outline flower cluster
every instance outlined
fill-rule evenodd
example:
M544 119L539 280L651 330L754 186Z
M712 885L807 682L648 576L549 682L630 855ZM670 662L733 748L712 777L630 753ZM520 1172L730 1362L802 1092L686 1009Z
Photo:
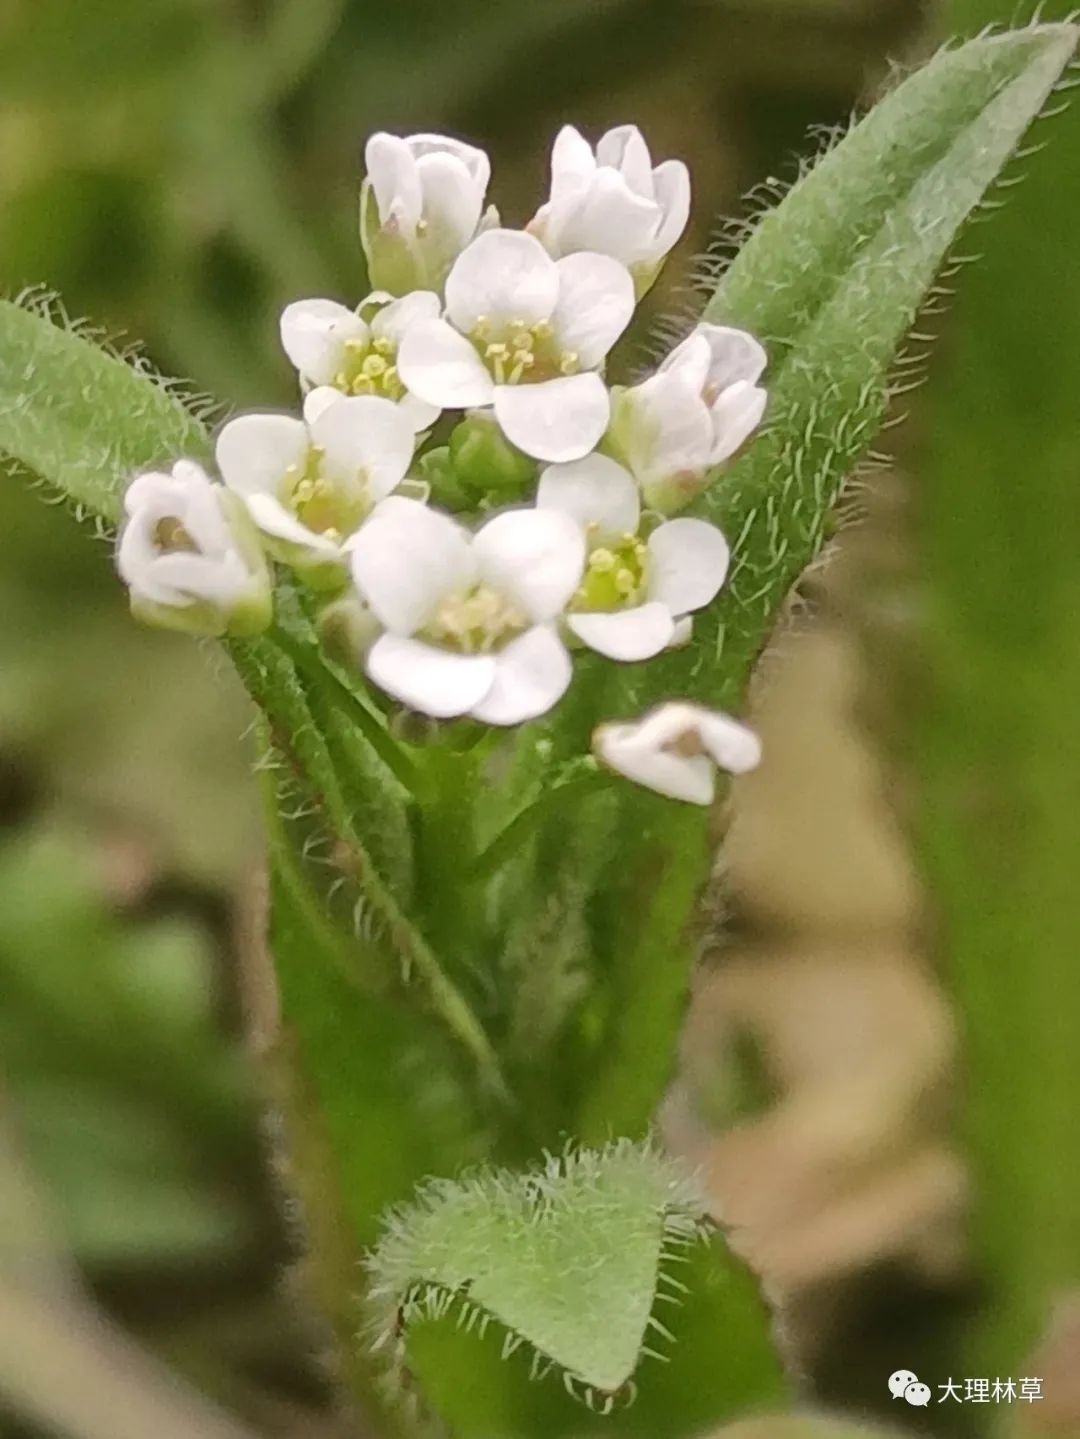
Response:
M191 460L136 478L128 490L117 564L141 619L203 633L252 633L270 623L272 585L268 558L289 567L339 615L344 598L357 616L357 658L374 684L401 704L441 720L467 715L490 725L515 725L549 711L570 685L573 653L584 646L621 663L646 660L689 637L693 614L714 600L726 577L729 547L719 528L679 513L753 434L765 410L765 353L751 335L703 322L641 384L609 389L604 364L687 223L691 184L681 161L656 165L638 129L624 125L605 134L594 150L572 126L560 131L552 152L550 195L524 229L506 228L487 200L490 164L483 151L444 136L375 134L366 147L359 227L373 290L354 308L325 297L296 301L281 316L281 343L298 376L303 414L250 413L226 422L215 440L219 484ZM731 740L727 720L678 705L664 723L600 727L596 751L608 764L673 796L703 803L711 796L711 765L748 768L749 744Z

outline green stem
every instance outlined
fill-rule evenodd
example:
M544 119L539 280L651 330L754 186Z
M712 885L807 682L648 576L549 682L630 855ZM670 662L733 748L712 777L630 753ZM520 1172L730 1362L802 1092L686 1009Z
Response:
M592 773L565 781L543 792L539 798L518 813L495 837L475 860L469 872L469 878L475 882L491 877L536 833L541 824L568 804L574 804L611 786L611 779L607 775Z

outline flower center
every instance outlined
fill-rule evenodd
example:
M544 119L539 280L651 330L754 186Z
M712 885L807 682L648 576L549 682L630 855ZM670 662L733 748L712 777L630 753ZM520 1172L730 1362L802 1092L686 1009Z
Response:
M486 316L480 316L469 337L497 385L540 382L577 373L580 369L580 358L577 352L560 348L550 323L542 320L530 326L524 320L514 320L497 330Z
M188 552L197 553L199 548L178 517L164 517L156 523L153 534L154 543L162 553Z
M626 534L614 542L590 549L582 582L571 602L571 609L579 611L616 611L639 604L644 600L648 577L647 568L648 552L646 544L636 535Z
M358 473L356 487L348 487L340 480L326 473L324 467L325 452L318 446L311 446L303 464L290 466L286 472L284 502L300 522L313 532L335 541L356 530L370 508L364 476Z
M425 637L442 646L466 654L484 654L500 647L528 627L528 618L521 609L500 592L485 584L478 584L445 598L424 631Z
M398 401L405 393L405 388L400 379L396 365L396 347L388 338L379 338L368 342L350 340L345 342L342 366L332 381L334 388L352 396L367 395Z

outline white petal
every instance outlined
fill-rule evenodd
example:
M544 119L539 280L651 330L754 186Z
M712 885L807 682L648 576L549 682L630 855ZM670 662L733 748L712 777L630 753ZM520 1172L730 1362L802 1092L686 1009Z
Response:
M630 609L611 612L577 612L567 616L567 623L572 632L589 647L613 660L629 662L651 658L669 646L673 639L675 627L671 611L662 603L653 601Z
M570 125L564 125L558 133L552 148L550 204L555 207L584 193L596 170L596 161L591 147L577 129Z
M712 353L708 339L702 331L706 327L700 326L672 350L659 366L657 373L674 373L679 375L696 395L701 396L708 382Z
M484 192L477 187L466 165L456 156L444 152L424 155L417 160L417 168L421 185L424 218L442 248L449 245L454 253L468 243L476 231L483 206Z
M486 696L470 710L473 716L486 723L497 725L513 725L539 716L553 707L568 688L572 674L571 658L554 630L546 626L536 626L509 644L495 656L496 667L494 683Z
M691 193L690 177L686 165L679 161L672 160L661 163L653 172L653 184L656 201L660 205L663 217L654 238L653 247L653 257L658 260L664 257L676 243L685 229L689 217Z
M424 627L443 598L474 582L476 571L466 532L451 518L416 501L394 496L384 501L348 543L353 578L358 590L382 624L391 632L406 636Z
M490 176L490 161L485 151L454 137L431 133L418 133L409 137L407 143L411 152L417 159L434 154L446 154L452 156L464 166L472 182L482 194L486 191Z
M519 509L502 513L486 523L473 538L473 552L480 575L494 587L511 597L535 623L550 620L561 612L580 583L585 561L585 538L578 524L569 516L558 510Z
M406 393L397 402L398 407L407 420L415 437L433 425L441 413L440 407L429 403L410 393Z
M412 233L422 216L422 194L415 158L407 142L399 137L383 132L370 136L365 148L365 167L375 196L381 225L393 224L407 233Z
M581 458L594 448L605 432L610 416L610 397L602 379L593 372L559 378L537 384L494 387L494 413L508 439L527 454L536 459L560 463Z
M640 484L645 485L666 480L681 473L694 473L708 467L713 439L713 426L709 411L703 402L677 374L660 373L626 391L619 399L615 427L622 456Z
M719 767L733 774L738 775L751 771L760 763L762 750L760 739L754 732L727 715L719 712L701 710L698 719L698 727L702 741Z
M494 228L478 236L456 260L447 278L445 289L447 316L461 332L472 333L482 316L497 329L500 324L516 319L531 325L551 318L559 294L559 276L554 262L536 238L524 232Z
M724 389L740 380L754 385L767 366L767 354L759 342L746 331L702 322L697 327L690 338L701 337L708 344L710 356L707 384L711 393L708 397L711 403Z
M645 253L650 253L653 239L661 219L660 211L653 201L633 193L624 178L615 171L607 168L598 171L585 192L553 213L558 253L567 255L577 252L597 252L629 265Z
M228 422L218 436L215 448L217 463L225 483L233 490L245 496L261 493L277 495L290 467L304 465L310 447L307 426L300 420L282 414L246 414Z
M665 604L674 615L683 615L699 609L711 602L723 584L729 565L730 551L725 537L717 527L703 520L681 516L661 524L648 539L648 596Z
M259 530L272 537L317 553L320 557L333 558L339 557L341 552L338 543L304 526L275 496L257 493L246 496L246 503L253 521Z
M373 338L389 340L395 347L399 346L406 332L415 325L424 321L438 319L441 312L441 303L437 294L433 291L417 290L386 303L373 314L369 323Z
M355 312L334 301L326 299L310 299L291 303L282 313L280 324L281 341L286 354L302 377L314 385L330 385L341 369L347 342L367 343L369 327Z
M420 322L409 329L402 341L397 360L399 376L408 390L422 400L441 409L466 408L491 404L495 386L472 344L443 319Z
M631 125L622 125L609 130L597 144L596 159L600 165L612 167L620 173L634 192L651 200L653 196L652 161L648 147L638 127Z
M491 690L496 674L496 660L490 655L461 656L400 635L383 634L367 653L366 670L374 683L410 708L436 718L452 718L468 712Z
M715 773L713 765L706 755L684 756L669 753L646 739L641 739L642 724L604 724L594 734L594 749L601 760L618 773L666 797L700 805L710 805L715 792Z
M603 543L637 532L640 520L640 497L638 487L626 469L608 456L594 453L576 461L546 467L540 476L536 498L536 507L557 509L573 517L583 529L595 526L589 538L592 543Z
M308 392L303 401L303 413L305 422L310 428L327 407L343 399L343 392L329 385L320 385Z
M709 459L715 464L727 459L737 451L760 424L766 407L767 395L764 389L739 380L723 392L710 410L715 438Z
M364 477L370 499L383 499L401 482L412 459L415 435L407 417L393 401L373 396L343 397L338 403L325 407L311 425L311 441L325 452L325 462L330 472L350 479L359 473Z
M583 368L592 369L599 365L629 323L635 308L634 284L629 271L617 260L603 254L577 253L557 262L559 292L552 319L554 331L561 348L576 353Z

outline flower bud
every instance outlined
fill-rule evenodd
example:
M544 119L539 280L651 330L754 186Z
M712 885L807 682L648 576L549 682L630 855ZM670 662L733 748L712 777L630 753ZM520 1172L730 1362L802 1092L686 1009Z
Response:
M481 411L473 411L452 432L449 443L449 457L454 476L469 493L477 498L511 499L523 495L536 478L537 464L508 441L493 416Z
M197 463L181 459L169 472L146 472L130 484L123 501L127 518L117 544L116 564L121 577L129 588L132 610L137 618L150 625L199 634L254 635L268 627L272 614L272 591L268 568L255 527L241 498L213 483Z
M365 149L366 173L360 200L360 232L372 286L398 296L417 289L439 290L453 262L480 228L490 168L485 152L449 137L425 134L404 138L380 132L370 138Z

